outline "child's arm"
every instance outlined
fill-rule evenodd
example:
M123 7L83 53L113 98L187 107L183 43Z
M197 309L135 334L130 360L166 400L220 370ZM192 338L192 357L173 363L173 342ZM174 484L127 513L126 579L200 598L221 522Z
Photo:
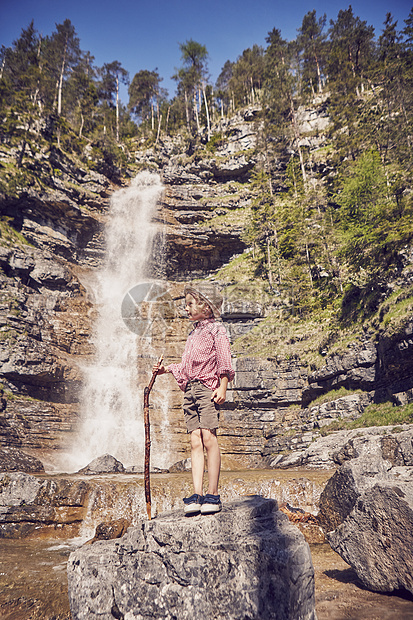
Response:
M220 383L219 387L215 389L212 395L212 400L218 404L222 404L225 402L226 398L226 393L229 380L228 376L223 374L220 378Z

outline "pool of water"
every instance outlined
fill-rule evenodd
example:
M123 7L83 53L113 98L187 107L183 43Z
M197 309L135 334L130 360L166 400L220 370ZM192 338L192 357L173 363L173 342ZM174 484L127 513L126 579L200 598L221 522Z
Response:
M70 552L83 543L82 539L67 540L62 543L38 540L0 540L0 620L71 620L67 589L66 564ZM365 590L352 569L326 544L310 545L315 571L316 605L318 620L413 620L413 597L406 593L398 593L390 595L371 592Z
M62 543L40 540L14 540L0 539L0 619L5 620L67 620L71 618L67 590L66 564L69 555L82 541L66 541Z
M66 568L67 560L71 551L83 544L93 536L95 524L111 518L128 517L131 523L146 517L144 506L143 476L110 475L87 477L97 488L90 495L85 516L85 523L80 537L59 539L56 529L51 539L41 535L19 540L0 539L0 620L71 620L68 598ZM353 570L326 544L311 544L311 550L315 571L317 620L413 620L413 597L405 592L388 595L370 592L364 589ZM277 499L279 503L286 502L314 513L321 491L332 472L296 470L258 470L221 472L221 494L223 501L229 501L243 495L257 494ZM191 478L189 473L179 474L158 474L151 476L152 487L153 517L163 511L181 507L183 496L191 490ZM64 475L67 480L77 477Z

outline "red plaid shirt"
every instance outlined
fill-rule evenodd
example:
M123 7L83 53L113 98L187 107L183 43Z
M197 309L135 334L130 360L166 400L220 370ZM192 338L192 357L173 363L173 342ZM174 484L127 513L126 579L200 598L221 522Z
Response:
M180 364L172 363L166 369L173 374L181 390L185 391L188 381L197 379L210 389L215 390L220 384L221 375L227 375L230 382L236 376L231 364L231 356L229 340L224 325L211 318L197 322L188 337Z

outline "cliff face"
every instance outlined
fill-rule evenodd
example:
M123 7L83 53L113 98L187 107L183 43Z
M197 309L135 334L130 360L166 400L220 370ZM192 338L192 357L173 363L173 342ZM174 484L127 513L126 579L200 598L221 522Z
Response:
M12 199L3 197L0 202L0 213L23 235L30 245L21 243L11 230L3 226L0 251L1 282L0 329L0 372L3 388L0 417L0 445L18 447L44 458L51 465L55 453L64 449L77 426L81 415L79 403L83 363L94 356L91 334L97 306L88 289L88 279L102 263L104 252L104 228L107 220L110 194L120 187L101 174L83 169L57 150L38 157L37 165L49 173L50 189L37 190L34 186ZM324 367L314 372L297 359L277 360L276 352L268 359L241 358L234 360L237 376L222 414L221 439L224 467L262 466L271 463L280 452L308 446L324 424L336 418L356 418L377 393L394 395L395 402L406 402L413 387L412 356L413 340L411 324L401 333L381 339L368 334L361 340L353 342L345 355L326 356ZM210 276L231 258L245 250L242 234L247 210L252 198L245 182L256 161L255 147L259 128L254 109L229 121L221 121L218 129L223 138L212 150L199 153L178 138L164 142L155 149L136 153L137 163L161 174L164 190L157 216L161 231L154 246L151 275L168 280L174 299L182 295L183 281ZM264 309L257 303L227 299L224 308L224 319L232 340L254 327L264 316ZM182 395L172 383L169 411L171 441L170 464L187 457L189 448L180 413ZM177 307L170 324L172 336L166 342L165 355L169 362L179 358L188 330ZM344 398L324 406L310 407L315 396L341 386L361 390L362 395ZM322 108L319 114L304 114L301 122L322 130L326 122ZM162 431L159 412L153 411L154 434ZM321 137L307 139L320 143Z

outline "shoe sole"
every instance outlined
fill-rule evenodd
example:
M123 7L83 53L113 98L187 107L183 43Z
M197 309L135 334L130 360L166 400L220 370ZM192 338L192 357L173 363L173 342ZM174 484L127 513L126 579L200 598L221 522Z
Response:
M214 514L219 512L223 509L221 505L216 505L212 504L210 505L203 505L201 508L201 514Z
M200 513L201 509L201 506L199 505L190 505L184 507L184 511L185 515L191 515L195 514Z

